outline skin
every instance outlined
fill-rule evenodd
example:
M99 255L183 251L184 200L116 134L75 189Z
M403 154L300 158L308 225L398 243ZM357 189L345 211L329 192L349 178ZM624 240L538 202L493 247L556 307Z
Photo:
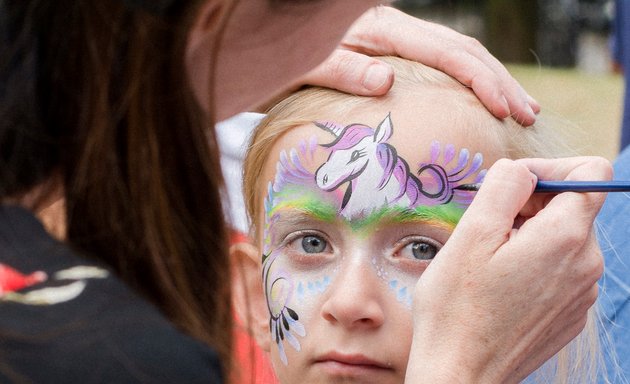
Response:
M414 18L390 7L369 8L389 1L363 0L351 0L345 1L323 0L303 2L299 5L272 7L267 0L239 1L230 15L223 33L214 76L214 114L218 121L243 111L267 105L275 99L302 84L311 84L332 87L350 93L369 96L386 94L393 84L394 76L390 66L375 59L369 55L396 55L424 63L450 74L466 85L472 88L490 112L501 119L513 115L525 126L533 124L540 107L511 76L502 64L498 61L477 41L443 26ZM210 72L207 63L213 61L217 24L227 16L229 7L224 0L209 0L201 8L189 36L186 61L192 87L202 107L208 111L209 105Z
M276 259L268 272L272 275L280 270L288 274L293 283L289 307L297 313L305 331L304 337L294 334L300 344L300 350L293 349L285 340L282 347L286 356L286 364L273 337L269 332L269 311L259 302L265 300L265 293L253 285L249 295L253 304L258 341L270 353L275 370L282 383L404 383L413 332L411 305L412 295L401 298L400 289L411 292L417 281L431 261L415 259L412 247L415 243L430 246L428 253L437 252L448 240L454 228L453 224L440 219L427 221L416 215L403 219L400 213L392 211L380 217L366 214L346 218L340 215L321 216L304 214L308 199L298 200L274 207L279 219L268 226L265 222L266 212L259 212L257 228L265 228L272 239L268 244L262 237L256 247L248 248L247 256L250 262L250 279L255 280L262 268L260 254L264 253ZM375 103L368 109L356 109L342 119L344 123L362 122L374 128L390 111L394 127L394 134L388 141L408 163L413 172L417 171L416 164L429 161L429 150L433 140L453 144L456 149L468 148L471 153L482 152L484 157L483 168L488 167L503 155L498 142L479 136L475 141L465 137L446 112L452 107L446 97L438 107L426 101L441 98L440 94L425 91L422 96L406 99L404 103ZM275 143L272 155L298 147L304 138L315 136L321 145L333 141L333 136L311 123L290 130ZM266 197L267 183L276 177L279 156L272 156L266 161L259 194ZM323 282L324 288L300 294L297 289L300 282ZM319 148L313 162L309 164L312 172L327 159L328 152ZM302 240L314 237L323 242L320 250L305 249ZM313 191L315 200L335 211L330 196L317 200L317 186L311 185L306 188ZM413 131L413 127L422 127L422 134ZM341 117L328 115L327 120ZM426 207L430 211L437 207Z

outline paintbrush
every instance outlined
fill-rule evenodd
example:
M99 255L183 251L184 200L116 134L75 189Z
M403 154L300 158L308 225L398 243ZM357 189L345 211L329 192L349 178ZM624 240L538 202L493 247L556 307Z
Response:
M547 181L539 180L534 190L535 193L550 193L573 192L630 192L630 181L621 181L617 180L609 181ZM482 183L472 183L470 184L463 184L454 188L454 189L467 191L478 191Z

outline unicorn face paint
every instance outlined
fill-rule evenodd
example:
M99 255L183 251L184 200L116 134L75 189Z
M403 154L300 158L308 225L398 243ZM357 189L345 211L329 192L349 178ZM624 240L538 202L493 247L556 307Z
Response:
M455 189L460 184L481 181L485 173L482 155L449 143L443 144L435 140L417 139L400 144L394 129L394 120L388 113L374 128L367 124L342 124L320 121L292 130L296 137L313 137L307 140L288 137L279 140L282 148L274 168L273 178L267 183L262 220L262 276L272 342L272 354L278 372L318 372L312 377L329 382L339 375L339 359L344 370L353 361L362 361L357 378L364 374L377 382L403 382L411 331L410 309L417 280L447 240L472 198L472 193ZM395 345L385 354L379 353L379 345Z
M331 150L326 162L320 166L315 175L316 185L323 190L328 191L337 189L344 183L348 184L341 206L341 213L347 218L352 218L359 214L386 206L414 207L421 205L435 205L448 203L456 192L452 189L462 181L478 171L483 159L480 153L476 154L470 163L468 149L461 150L457 164L447 172L444 167L450 163L455 153L453 146L449 145L444 148L445 154L442 165L436 162L440 151L439 143L432 142L430 162L421 164L417 170L418 177L411 173L407 162L398 156L395 148L386 142L393 133L392 121L389 114L375 130L365 125L355 124L344 127L331 123L316 123L320 127L326 129L337 136L333 143L323 145Z

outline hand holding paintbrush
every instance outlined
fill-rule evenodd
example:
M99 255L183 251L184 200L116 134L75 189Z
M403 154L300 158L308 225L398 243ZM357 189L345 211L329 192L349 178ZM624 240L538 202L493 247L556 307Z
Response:
M533 193L550 193L573 192L630 192L630 181L613 180L611 181L553 181L539 180L536 185ZM478 191L482 184L483 183L473 183L469 184L465 184L455 187L454 189L469 191Z

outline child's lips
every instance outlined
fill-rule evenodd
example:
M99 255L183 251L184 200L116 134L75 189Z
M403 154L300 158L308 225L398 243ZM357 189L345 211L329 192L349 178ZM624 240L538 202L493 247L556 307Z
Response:
M393 367L385 363L368 357L362 354L346 354L333 351L320 356L314 360L314 365L322 369L327 373L333 376L358 376L373 375L374 373L381 372L393 371Z

